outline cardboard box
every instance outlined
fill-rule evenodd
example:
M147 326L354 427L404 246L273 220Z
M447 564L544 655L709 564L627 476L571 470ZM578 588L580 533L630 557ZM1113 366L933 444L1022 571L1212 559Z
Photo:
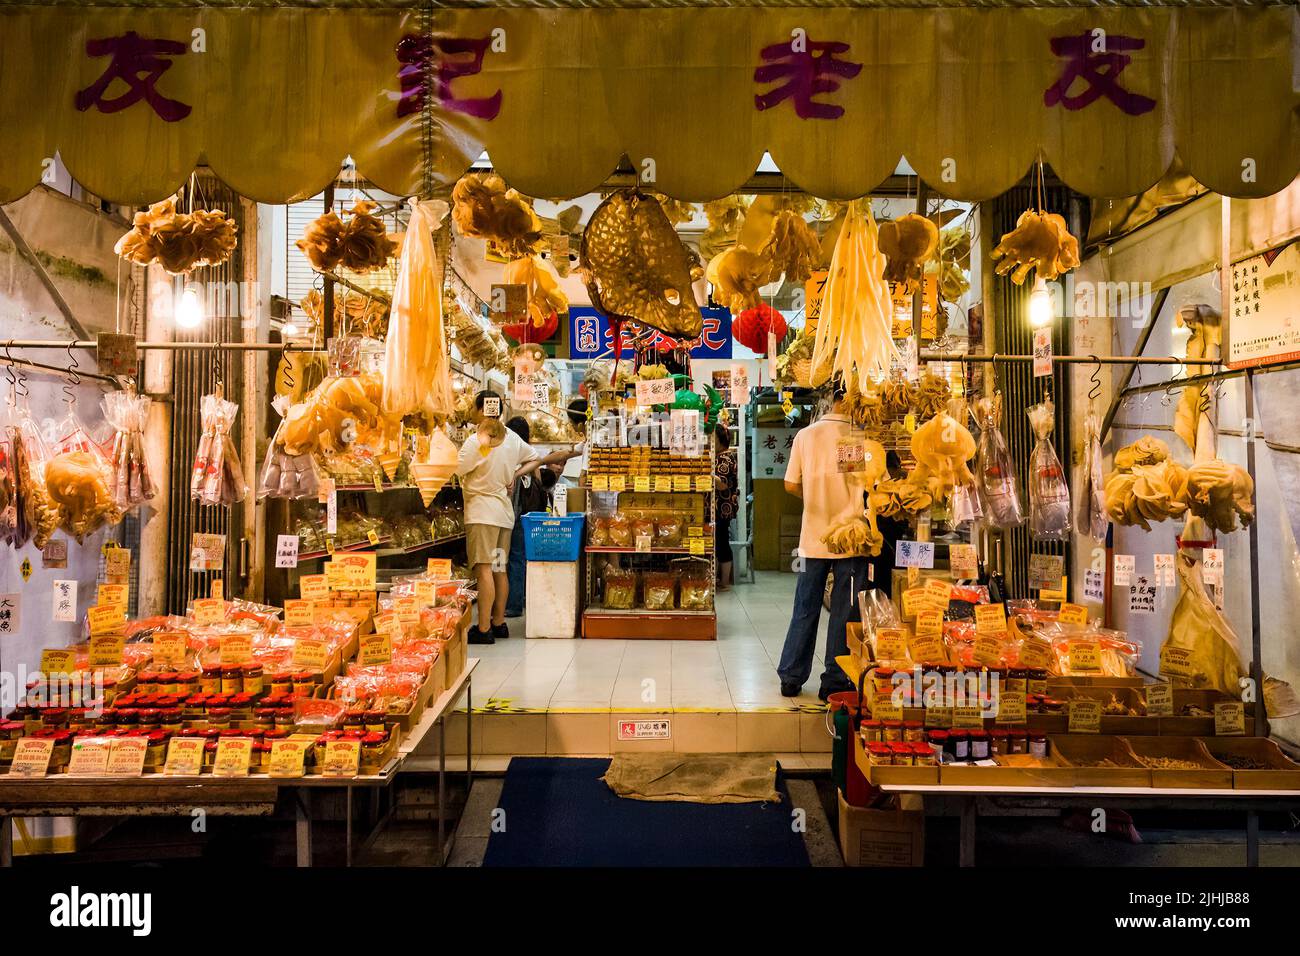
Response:
M904 795L898 798L898 809L874 809L854 807L845 802L843 794L839 792L839 837L842 854L847 866L918 867L923 865L925 820L922 798L917 795Z
M802 514L783 514L780 516L779 531L779 537L793 537L798 538L801 532Z

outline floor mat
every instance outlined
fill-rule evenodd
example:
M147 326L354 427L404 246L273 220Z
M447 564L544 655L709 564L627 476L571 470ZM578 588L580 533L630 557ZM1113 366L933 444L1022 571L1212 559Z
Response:
M618 754L613 757L603 779L613 792L624 798L652 801L674 801L716 804L721 803L775 802L781 798L775 789L776 763L772 756L737 754L683 754L650 752Z
M778 772L779 803L708 804L625 800L612 793L602 778L610 763L608 759L515 757L507 770L499 807L483 864L489 867L528 866L638 867L753 866L809 867L810 863L801 833L796 830L789 792Z

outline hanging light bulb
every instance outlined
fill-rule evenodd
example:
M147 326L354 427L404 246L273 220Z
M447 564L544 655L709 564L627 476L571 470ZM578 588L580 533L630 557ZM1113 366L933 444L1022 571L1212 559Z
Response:
M1041 278L1037 278L1030 296L1028 306L1029 324L1034 328L1040 328L1050 325L1054 320L1054 315L1052 297L1045 280Z
M284 323L281 328L282 337L294 336L298 334L299 330L295 323L291 320Z
M197 286L189 285L184 288L176 304L174 317L176 325L183 328L195 328L203 321L204 311L201 297Z

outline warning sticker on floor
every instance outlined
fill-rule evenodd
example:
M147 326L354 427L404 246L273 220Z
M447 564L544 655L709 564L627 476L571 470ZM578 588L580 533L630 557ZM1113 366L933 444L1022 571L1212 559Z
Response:
M653 720L628 720L620 721L618 727L618 740L667 739L671 737L671 720L666 718Z

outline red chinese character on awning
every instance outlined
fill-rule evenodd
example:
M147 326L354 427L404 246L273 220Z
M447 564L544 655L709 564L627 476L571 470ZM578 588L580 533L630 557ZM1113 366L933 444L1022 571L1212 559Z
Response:
M159 78L174 65L170 57L186 54L187 48L183 42L159 38L145 38L131 30L122 36L87 40L86 55L93 57L111 56L110 64L98 80L76 94L74 102L78 111L88 111L92 106L104 113L115 113L144 100L165 122L176 122L188 116L193 108L182 102L164 96L155 88ZM127 88L122 94L111 98L106 95L114 80L120 80Z
M815 96L836 92L842 83L835 77L855 78L862 69L862 64L836 58L840 54L846 54L851 47L845 42L817 42L804 40L800 47L796 42L786 42L766 47L761 52L762 59L769 62L756 68L753 79L758 83L782 83L764 93L755 95L755 105L760 110L766 110L788 99L792 99L796 114L799 118L836 119L845 113L844 107L815 100Z
M1056 37L1050 40L1051 52L1066 59L1061 78L1044 92L1044 103L1048 108L1059 104L1072 111L1082 109L1104 96L1127 115L1139 115L1152 111L1157 101L1146 96L1126 90L1119 83L1119 75L1133 60L1125 52L1145 48L1145 39L1086 31L1076 36ZM1080 79L1087 84L1079 93L1070 94L1071 87Z
M417 35L406 35L399 42L396 52L400 64L399 79L401 92L396 113L400 117L420 113L427 103L431 84L439 104L448 110L491 121L499 114L503 92L498 89L491 97L461 98L455 95L452 85L455 80L480 73L486 53L491 43L491 37L475 38L435 38Z

